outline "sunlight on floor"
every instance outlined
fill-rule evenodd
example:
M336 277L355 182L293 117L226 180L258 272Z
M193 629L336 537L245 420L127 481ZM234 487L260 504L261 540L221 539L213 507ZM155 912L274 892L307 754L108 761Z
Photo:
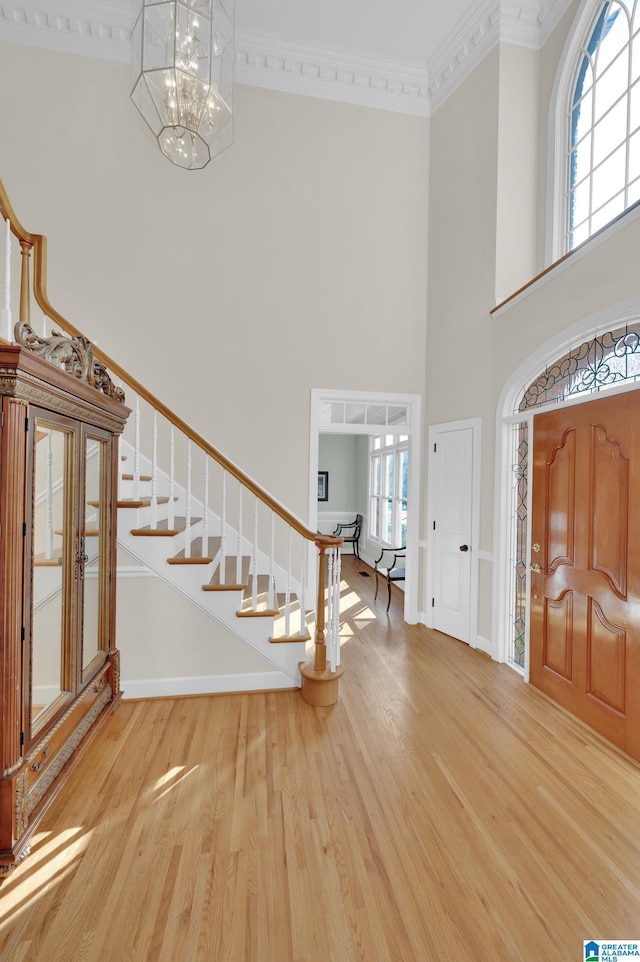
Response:
M151 791L158 793L153 797L152 801L156 802L160 800L192 774L200 767L196 765L188 771L184 771L184 766L177 766L171 769L157 780L155 785ZM163 791L159 790L166 786Z
M85 832L81 827L73 827L55 835L48 833L39 833L34 836L32 853L27 857L28 873L22 876L19 866L5 878L0 887L0 930L10 922L14 923L17 915L29 909L31 904L53 887L57 885L71 872L75 871L75 861L82 856L94 832Z

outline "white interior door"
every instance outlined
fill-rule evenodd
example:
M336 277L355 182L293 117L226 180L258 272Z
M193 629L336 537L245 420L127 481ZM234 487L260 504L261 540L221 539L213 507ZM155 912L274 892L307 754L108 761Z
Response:
M438 433L431 449L433 496L431 501L433 508L432 526L433 538L433 595L432 599L433 627L467 643L470 643L471 617L472 531L474 460L473 455L474 433L471 426Z

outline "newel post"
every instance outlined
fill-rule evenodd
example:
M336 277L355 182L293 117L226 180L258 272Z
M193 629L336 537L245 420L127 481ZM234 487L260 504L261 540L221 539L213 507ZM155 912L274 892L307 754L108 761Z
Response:
M336 703L339 696L339 680L344 671L340 664L327 668L326 619L327 603L325 599L327 558L326 553L327 549L339 548L343 539L320 535L315 541L318 551L318 581L315 642L313 662L299 664L302 680L301 694L305 702L316 707L325 707ZM339 660L338 616L339 612L335 612L335 624L329 626L329 630L335 632L333 642L336 646ZM329 594L333 592L333 585L329 584Z

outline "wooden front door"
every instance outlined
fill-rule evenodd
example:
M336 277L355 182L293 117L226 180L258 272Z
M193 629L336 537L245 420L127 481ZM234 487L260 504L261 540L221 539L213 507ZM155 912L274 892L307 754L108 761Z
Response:
M636 759L640 759L640 469L640 390L543 413L534 418L532 514L530 678L532 683Z

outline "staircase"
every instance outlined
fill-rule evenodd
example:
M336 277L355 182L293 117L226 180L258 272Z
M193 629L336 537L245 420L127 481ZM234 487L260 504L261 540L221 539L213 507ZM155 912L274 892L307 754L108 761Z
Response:
M314 616L304 601L305 592L299 580L295 580L258 547L255 518L250 525L251 540L238 532L237 505L235 524L223 523L220 516L204 505L203 498L197 499L173 478L156 468L156 480L154 484L153 465L124 438L121 442L121 465L118 496L118 545L156 576L161 579L267 660L288 678L289 685L298 684L298 664L305 658ZM225 515L230 480L225 478ZM261 526L258 516L257 533Z
M0 209L5 237L0 263L0 290L5 291L0 319L0 343L13 341L120 401L125 400L132 412L122 439L118 480L118 547L243 645L260 656L279 678L275 687L301 686L304 699L312 705L329 705L337 700L340 674L340 538L313 532L113 360L88 342L76 328L53 308L46 293L46 237L27 232L17 219L0 180ZM43 313L38 335L30 325L32 301ZM20 264L19 286L11 288L11 267ZM313 639L312 659L305 661L307 645ZM179 644L175 646L176 675L180 666Z

